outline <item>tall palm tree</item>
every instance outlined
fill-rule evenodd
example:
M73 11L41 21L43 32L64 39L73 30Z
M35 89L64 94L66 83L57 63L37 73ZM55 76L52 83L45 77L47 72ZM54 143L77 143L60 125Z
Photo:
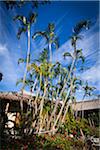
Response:
M21 35L24 31L24 33L27 32L28 45L27 54L26 62L26 66L23 79L23 85L21 90L23 93L23 91L25 84L26 77L28 65L30 60L30 48L31 36L30 38L31 31L31 27L34 22L35 24L35 22L37 15L36 13L31 13L29 17L28 18L24 16L16 15L18 16L14 17L14 20L16 20L20 21L21 25L21 27L19 27L17 35L17 36L19 40Z
M76 43L78 39L78 37L77 39L78 35L85 26L86 30L88 25L89 26L90 25L87 21L87 25L86 23L84 27L84 25L85 24L81 25L82 21L80 22L75 26L74 31L73 37L71 41L73 42L71 42L74 49L73 56L72 57L73 59L70 69L67 79L67 82L66 79L63 87L60 93L60 96L58 97L61 97L66 87L66 83L69 81L70 77L71 74L75 65L77 59L80 58L84 58L80 55L82 54L82 50L77 50L77 46L76 48L77 43ZM62 106L55 122L54 121L53 129L55 129L55 127L57 124L62 113L64 107L69 96L71 89L71 85L68 89L66 96L63 102ZM77 27L77 31L76 29ZM71 57L71 54L70 55Z
M21 34L27 32L27 37L28 45L27 54L26 63L26 67L24 72L23 83L21 90L21 91L23 95L24 86L25 88L25 83L27 72L28 65L30 61L30 48L31 36L30 38L31 31L31 27L33 23L35 23L37 15L36 13L32 13L28 16L30 17L24 17L26 16L16 15L18 16L14 17L14 20L18 20L20 22L21 26L19 27L17 35L18 39L20 39ZM23 110L23 104L21 101L21 110Z

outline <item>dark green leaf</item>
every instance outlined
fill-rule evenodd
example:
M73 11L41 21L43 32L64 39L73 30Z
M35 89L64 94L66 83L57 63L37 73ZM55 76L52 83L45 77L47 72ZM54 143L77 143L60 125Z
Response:
M26 61L22 58L19 58L18 60L18 64L25 62Z
M66 52L63 54L64 60L66 56L71 57L72 57L71 53L67 52Z

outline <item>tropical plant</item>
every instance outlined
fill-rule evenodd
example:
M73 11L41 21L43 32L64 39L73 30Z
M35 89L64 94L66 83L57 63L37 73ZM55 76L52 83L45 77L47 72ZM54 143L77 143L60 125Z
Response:
M37 15L36 13L31 13L29 17L27 19L25 16L17 15L18 16L14 17L14 20L18 20L21 24L21 27L19 27L17 35L18 39L20 39L21 34L27 32L28 46L27 54L26 63L26 68L24 74L23 81L23 85L21 91L22 89L22 93L25 86L25 83L27 71L28 65L30 61L30 44L31 40L30 36L31 32L30 34L31 30L31 27L33 23L35 23ZM18 64L20 62L24 62L24 59L19 59Z
M59 129L60 125L64 124L66 120L66 116L70 107L71 103L76 101L76 99L75 95L77 90L81 87L83 86L83 82L77 77L75 73L77 66L78 60L81 60L83 64L85 60L82 51L82 49L77 49L77 41L81 39L80 35L79 34L85 26L87 28L86 22L82 23L81 25L80 21L75 27L73 33L71 37L71 44L73 48L73 53L67 52L63 54L64 59L66 59L66 57L70 57L72 61L67 67L63 67L58 61L54 65L52 62L52 55L53 45L54 43L57 47L58 45L58 41L56 36L54 33L55 29L54 24L50 24L48 25L48 29L45 31L41 31L34 33L32 37L34 40L37 36L41 36L45 37L47 43L47 47L41 52L39 58L34 61L36 62L30 62L30 49L28 53L29 54L27 60L20 58L17 63L25 63L26 61L26 67L24 86L26 85L30 87L31 91L35 93L35 100L31 95L31 100L33 100L33 114L32 118L34 131L39 134L47 132L48 133L54 133ZM26 20L22 17L18 19L24 20L27 25L27 17ZM20 39L20 36L23 31L19 30L21 31L17 34ZM27 26L26 25L21 27L25 28L24 32L25 31ZM26 75L29 71L30 75L30 76ZM22 78L21 81L23 81ZM49 57L49 62L48 60Z
M49 53L50 57L49 58L49 62L52 63L52 45L54 45L57 49L59 45L58 43L58 39L55 34L54 31L55 33L55 25L52 23L51 22L48 26L47 30L45 31L40 31L35 33L32 37L34 39L38 36L42 36L46 39L48 46Z
M82 22L80 22L75 26L74 31L74 33L71 39L72 47L73 45L74 50L72 55L67 53L65 56L68 55L66 56L71 56L73 58L72 61L72 62L69 73L68 74L67 81L65 80L67 79L65 79L63 87L60 93L59 97L60 99L66 87L66 82L67 84L69 80L71 75L72 75L74 66L75 66L76 61L80 58L83 58L82 54L82 50L77 50L76 44L77 46L77 40L79 39L78 36L78 35L83 28L84 26L84 24L80 25ZM58 113L56 121L54 122L53 129L55 128L59 120L65 105L68 98L70 94L71 88L71 86L69 86L66 96L64 100L61 108L59 113ZM88 25L89 27L88 21L87 24L85 24L86 29ZM76 29L77 27L77 31Z
M80 107L83 107L85 97L92 96L93 96L93 93L96 88L92 86L89 86L88 82L86 81L85 85L81 88L83 88L84 95L83 96L82 102L82 106ZM84 109L82 108L82 118L84 118Z
M14 18L15 22L17 20L20 22L21 26L22 27L19 27L17 35L17 38L20 39L21 34L27 32L27 38L28 44L27 55L26 62L26 66L23 79L23 84L21 89L22 93L23 93L23 92L25 85L26 78L28 65L30 61L30 53L31 47L30 49L31 36L30 38L31 31L31 27L33 23L35 23L37 15L36 13L32 13L28 16L30 17L26 17L24 16L18 15L15 17ZM23 111L23 104L21 101L21 108ZM23 62L25 60L20 59L20 62Z

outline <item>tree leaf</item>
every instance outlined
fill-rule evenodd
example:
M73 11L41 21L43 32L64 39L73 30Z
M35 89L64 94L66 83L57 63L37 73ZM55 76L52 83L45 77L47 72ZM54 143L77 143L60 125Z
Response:
M40 32L42 31L38 31L37 33L36 31L32 37L34 39L39 36L43 36L44 37L48 40L48 37L45 31Z
M64 60L66 56L71 57L72 57L71 53L67 52L66 52L63 54Z
M24 31L24 34L27 30L27 28L25 27L19 27L17 35L17 37L19 40L21 35Z
M18 60L18 64L25 62L26 61L22 58L19 58Z
M29 19L29 21L31 24L35 22L36 21L37 13L31 13Z
M73 30L73 31L75 34L79 34L83 29L87 29L85 30L89 29L91 22L90 20L83 20L78 23L76 25Z
M23 82L23 78L19 79L18 79L16 83L16 86L19 86L17 85Z

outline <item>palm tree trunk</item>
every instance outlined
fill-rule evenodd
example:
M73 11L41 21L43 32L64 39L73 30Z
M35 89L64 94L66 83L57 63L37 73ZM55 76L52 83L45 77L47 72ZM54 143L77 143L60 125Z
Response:
M72 100L70 98L67 104L67 107L66 108L62 119L62 123L66 122L65 121L65 118L68 111L69 105L70 107L70 102L72 102ZM73 91L72 93L73 80L72 78L71 80L71 90L70 94L72 95Z
M52 54L51 43L49 41L49 48L50 58L49 62L50 61L51 64L52 62Z
M75 64L76 59L74 58L71 66L70 71L67 78L67 82L64 78L65 82L64 80L64 85L60 93L59 98L61 97L66 87L66 83L67 83L70 77L70 75L72 71ZM63 105L65 105L65 104L67 100L65 97L65 103L63 103L63 104L56 120L54 124L54 128L57 123L62 113L64 106ZM53 118L54 113L56 112L57 106L55 104L54 110L51 115ZM68 96L67 95L67 99L69 95L68 94L69 93L71 92L68 92L67 94ZM58 105L58 104L57 103L57 105ZM51 120L50 119L50 121L51 121ZM49 122L49 124L50 124L50 123Z
M42 114L43 110L44 100L47 90L47 86L46 88L47 84L47 79L45 82L44 89L44 93L41 101L40 108L40 115L39 113L40 119L40 127L39 132L41 132L42 128L42 119L43 121Z
M70 107L70 102L68 102L66 109L64 113L64 115L62 119L62 123L66 122L65 121L65 118L68 111L69 105Z
M59 113L53 127L54 129L62 113L64 107L69 95L71 90L71 85L68 90L67 94L63 103ZM66 84L68 81L72 72L74 66L76 61L76 58L74 58L71 66L70 71L68 75L67 80L64 85L61 92L59 97L61 97L65 89L66 85ZM67 111L67 110L66 109L66 111Z
M32 90L32 93L34 93L34 90L36 85L38 81L36 77Z
M27 55L26 66L23 79L23 85L21 89L23 95L24 86L25 88L25 83L27 72L28 65L30 60L30 24L28 27L28 46ZM23 112L23 102L21 100L21 109Z
M70 93L71 88L71 86L68 90L67 94L61 108L59 113L55 122L54 121L53 129L55 129L55 125L56 126L59 119L62 113L62 112L67 100Z
M84 94L82 101L81 110L82 108L82 118L84 118L84 110L83 106L84 102L84 99L86 95Z
M27 73L27 70L30 58L30 26L28 26L28 48L27 55L26 66L23 79L23 85L21 91L22 89L22 93L25 86L25 82Z
M73 68L75 64L76 59L74 58L72 62L71 67L67 78L67 82L65 79L64 84L64 85L60 93L59 98L61 97L66 87L66 84L68 81L72 72Z
M37 91L36 97L35 100L35 115L37 115L37 101L41 88L42 75L41 73L40 76L40 85Z
M56 101L55 106L52 113L51 114L47 127L49 129L50 124L52 120L52 117L55 115L57 107L59 103L59 99L57 99L58 94L59 92L59 88L58 88L56 96ZM60 82L60 75L59 77L59 81L57 82Z
M47 127L47 129L49 129L51 121L52 121L52 119L56 112L57 107L59 103L59 100L56 100L56 103L52 113L49 120Z

